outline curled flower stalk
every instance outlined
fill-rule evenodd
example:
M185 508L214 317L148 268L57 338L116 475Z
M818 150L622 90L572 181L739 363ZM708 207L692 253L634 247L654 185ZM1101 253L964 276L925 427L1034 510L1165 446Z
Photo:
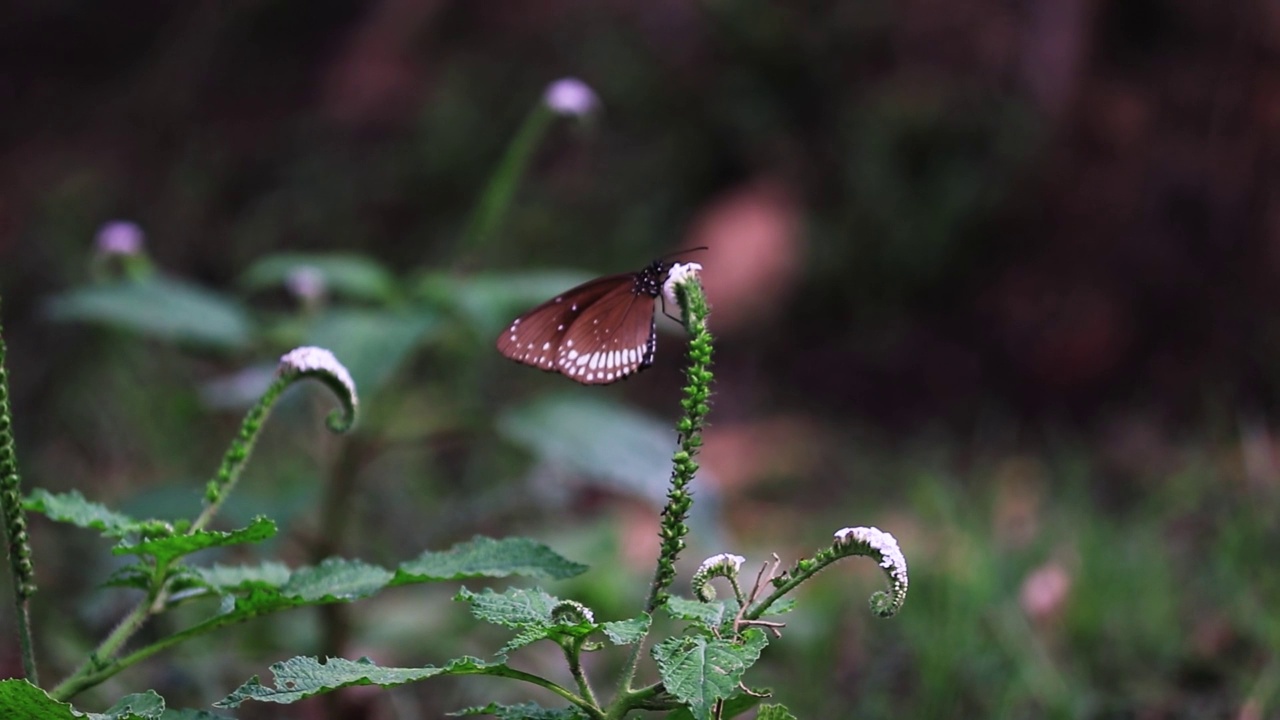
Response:
M196 519L185 528L186 534L195 534L207 527L239 480L271 409L288 387L302 378L313 377L327 384L339 398L341 409L331 413L327 419L329 430L344 433L354 425L358 401L354 384L348 372L327 349L302 346L281 357L275 379L257 403L247 414L236 437L232 441L214 477L206 486L206 506ZM66 699L184 637L183 632L137 651L124 658L117 659L117 654L148 619L165 611L172 589L169 564L158 562L151 570L152 581L146 596L125 616L91 654L90 659L50 692L55 698ZM172 527L156 527L161 534L172 534Z
M6 356L2 325L0 325L0 504L2 508L15 601L19 639L25 676L34 684L38 679L29 614L29 599L36 591L33 562L25 515L21 502L21 485L16 456L11 409L9 404Z
M898 613L905 601L909 585L906 560L894 536L875 527L842 528L835 533L832 545L819 551L814 557L799 560L791 569L771 577L769 581L775 590L743 614L746 620L757 620L778 600L831 564L846 557L857 556L871 557L877 561L889 583L889 591L877 591L870 599L871 610L878 616L888 618Z
M691 590L696 598L704 602L710 602L716 598L716 592L709 582L716 577L724 577L730 584L740 605L743 601L743 595L738 580L740 569L746 558L742 556L726 553L722 553L711 557L704 561L694 575L691 581Z
M331 431L340 433L349 430L354 424L358 403L355 385L347 369L326 349L314 347L299 347L281 357L275 379L257 403L247 414L238 433L225 454L218 470L206 486L206 508L192 525L191 532L203 529L211 520L237 482L272 407L287 388L299 379L313 377L327 385L339 398L343 408L333 411L325 421Z

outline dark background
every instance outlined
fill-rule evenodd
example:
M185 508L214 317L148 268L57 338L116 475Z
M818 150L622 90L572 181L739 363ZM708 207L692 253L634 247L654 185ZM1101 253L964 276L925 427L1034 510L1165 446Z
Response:
M818 583L757 680L807 717L1266 717L1277 711L1279 628L1264 609L1280 602L1274 564L1277 475L1272 425L1277 389L1280 250L1280 6L1205 0L922 0L788 3L759 1L380 2L7 3L0 16L0 287L25 482L160 511L166 487L199 488L240 414L202 405L199 384L279 353L269 337L252 353L210 352L84 324L54 323L42 309L48 297L89 282L96 228L114 218L140 223L156 267L272 313L288 300L245 291L237 280L256 259L285 250L358 252L406 276L570 267L601 273L633 269L681 246L701 245L717 347L718 392L705 452L729 546L757 563L771 552L805 553L842 525L876 524L897 534L915 573L904 616L887 624L863 616L874 574ZM483 510L530 478L527 454L494 436L494 418L533 392L560 392L565 381L494 361L488 342L461 335L425 348L397 377L435 410L396 442L365 442L369 495L332 551L400 560L475 532L503 534L512 509ZM625 616L649 571L653 508L586 491L558 510L571 519L522 515L518 527L597 567L624 558L609 589L579 589ZM561 121L546 136L492 245L460 246L469 215L511 136L551 80L579 76L599 93L603 110L585 126ZM166 655L102 692L159 688L165 696L204 706L271 662L322 646L324 617L275 625L272 642L237 636L213 672L199 653ZM73 615L42 656L64 672L117 608L68 547L106 559L105 545L37 523L37 568L47 574L43 622ZM430 607L453 618L410 648L393 646L383 610L362 611L342 654L379 653L404 664L440 663L467 642L468 626L441 590ZM664 335L654 370L598 395L672 418L679 384L678 336ZM492 695L493 685L439 683L443 690L397 690L412 713L375 694L356 703L372 717L431 716ZM259 475L316 473L318 422L295 418L294 429L266 445ZM290 559L305 563L319 531L311 496L299 491L278 502L298 518ZM1046 609L1027 599L1046 576L1057 590ZM380 516L407 492L421 512ZM448 375L461 367L474 376L459 389ZM487 496L465 501L480 474ZM460 502L470 510L436 526Z

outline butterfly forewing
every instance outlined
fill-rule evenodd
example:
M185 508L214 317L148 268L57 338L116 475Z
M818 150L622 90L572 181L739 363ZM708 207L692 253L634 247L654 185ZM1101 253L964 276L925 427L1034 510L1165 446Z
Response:
M596 279L575 287L538 306L515 319L509 327L499 337L496 344L499 352L510 359L548 371L557 371L556 360L560 345L567 331L585 310L620 284L630 288L631 282L621 283L624 277L629 278L631 274L621 274Z

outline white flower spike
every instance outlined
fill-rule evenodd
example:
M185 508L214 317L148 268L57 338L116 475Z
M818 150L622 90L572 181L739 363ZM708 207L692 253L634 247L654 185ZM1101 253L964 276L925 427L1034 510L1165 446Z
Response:
M669 303L669 307L680 308L676 293L676 285L697 279L702 268L700 263L674 263L669 270L667 278L663 285L663 291L664 299Z
M877 607L877 612L885 616L895 614L904 601L909 585L908 573L906 560L894 536L875 527L854 527L840 529L834 535L836 549L866 549L878 556L880 566L889 578L892 586L892 591L888 604Z

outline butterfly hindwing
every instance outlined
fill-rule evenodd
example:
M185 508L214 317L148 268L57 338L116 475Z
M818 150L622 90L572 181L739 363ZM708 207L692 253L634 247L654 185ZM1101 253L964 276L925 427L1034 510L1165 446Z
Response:
M496 347L505 356L518 362L551 372L557 372L556 356L566 331L583 312L620 283L628 274L598 278L573 288L521 315L497 338Z
M625 378L652 363L655 340L654 306L651 297L643 293L637 294L631 284L610 291L593 305L590 312L579 317L570 326L561 342L556 368L563 374L583 384L608 384Z

